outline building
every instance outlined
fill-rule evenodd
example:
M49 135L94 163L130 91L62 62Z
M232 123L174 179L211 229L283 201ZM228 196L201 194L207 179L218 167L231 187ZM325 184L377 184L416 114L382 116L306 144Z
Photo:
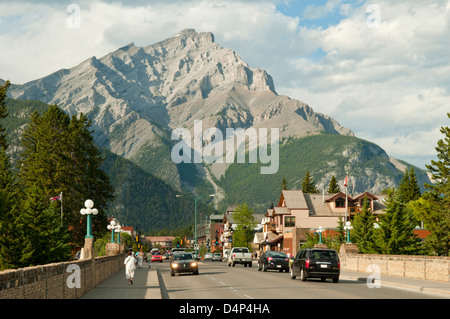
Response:
M173 242L175 239L175 237L173 236L146 236L145 239L148 243L149 241L152 247L154 247L159 246L164 249L169 249L173 247Z
M324 236L330 235L338 227L339 219L352 220L354 215L361 210L363 200L367 196L373 214L376 216L384 213L383 209L385 209L384 199L386 195L380 194L375 195L367 192L354 195L347 195L341 192L333 194L318 194L304 193L300 190L283 190L281 193L278 206L268 209L262 221L264 229L262 234L255 234L254 243L258 245L260 251L273 250L283 251L288 254L295 255L301 244L305 242L307 238L306 234L317 229L321 226L325 231Z
M127 233L132 237L134 236L134 228L131 226L122 226L121 229L121 231Z
M237 228L237 223L235 222L234 215L235 210L238 205L230 205L227 209L226 213L223 216L223 231L222 235L220 239L223 243L223 249L231 249L233 246L232 235L233 237L233 229ZM255 234L263 232L263 226L262 221L265 215L263 214L253 214L253 218L256 223L255 229L253 230ZM252 247L255 248L257 247Z

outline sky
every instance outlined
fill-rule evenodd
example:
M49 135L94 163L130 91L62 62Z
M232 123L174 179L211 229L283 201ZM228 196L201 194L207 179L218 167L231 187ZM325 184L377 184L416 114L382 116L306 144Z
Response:
M70 68L93 56L100 57L132 42L137 46L147 46L173 36L185 28L192 28L199 32L213 32L217 43L234 50L252 67L265 69L273 77L277 93L297 99L309 105L317 112L331 116L343 126L351 129L357 137L376 143L390 155L424 169L436 156L437 141L445 136L439 131L442 126L450 126L450 94L450 1L372 0L368 1L320 0L295 1L269 0L226 1L212 0L121 1L117 0L91 1L84 0L56 1L6 1L0 0L0 78L16 84L22 84L45 76L62 68Z

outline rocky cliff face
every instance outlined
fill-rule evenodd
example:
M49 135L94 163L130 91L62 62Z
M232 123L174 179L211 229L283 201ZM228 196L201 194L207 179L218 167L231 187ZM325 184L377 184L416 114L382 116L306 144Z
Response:
M193 128L194 120L203 120L203 128L216 127L220 129L241 127L270 128L279 128L281 137L305 135L322 131L345 135L354 135L351 131L327 116L315 112L305 103L276 94L272 77L264 70L251 67L232 50L224 48L214 41L214 35L208 32L200 33L189 28L168 39L146 47L137 47L132 43L100 58L92 57L70 69L62 69L40 79L11 87L10 96L17 99L34 99L58 105L70 114L85 113L93 120L94 137L99 145L134 161L145 169L158 176L172 180L178 187L182 184L168 153L163 157L157 156L161 161L159 166L165 166L164 173L155 168L153 164L139 162L155 159L155 148L160 152L168 152L170 133L174 128Z

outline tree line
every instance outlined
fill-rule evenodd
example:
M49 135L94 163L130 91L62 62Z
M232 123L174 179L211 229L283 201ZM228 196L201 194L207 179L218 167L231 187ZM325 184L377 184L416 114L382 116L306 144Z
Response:
M0 87L0 269L9 269L69 260L74 248L83 246L86 232L86 217L79 213L86 199L91 199L99 212L93 219L93 232L104 232L107 224L105 211L109 202L114 198L114 190L107 175L99 168L104 160L94 142L90 128L92 123L85 114L70 117L56 105L49 105L47 110L41 115L37 112L32 113L20 139L20 150L18 159L13 166L7 152L8 145L5 131L1 123L8 115L5 102L7 92L10 82L8 81ZM58 200L49 200L60 194L63 196Z

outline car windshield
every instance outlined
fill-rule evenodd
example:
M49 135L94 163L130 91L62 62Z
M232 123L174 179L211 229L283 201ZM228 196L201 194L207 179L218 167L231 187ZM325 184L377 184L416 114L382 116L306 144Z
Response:
M311 251L310 254L310 260L336 260L336 252L332 251Z
M247 248L236 248L232 251L235 252L241 253L245 253L249 252Z
M221 256L221 254L219 253L215 253L214 256Z
M174 260L188 260L192 259L192 255L190 254L182 254L178 253L180 254L174 254L173 257Z

